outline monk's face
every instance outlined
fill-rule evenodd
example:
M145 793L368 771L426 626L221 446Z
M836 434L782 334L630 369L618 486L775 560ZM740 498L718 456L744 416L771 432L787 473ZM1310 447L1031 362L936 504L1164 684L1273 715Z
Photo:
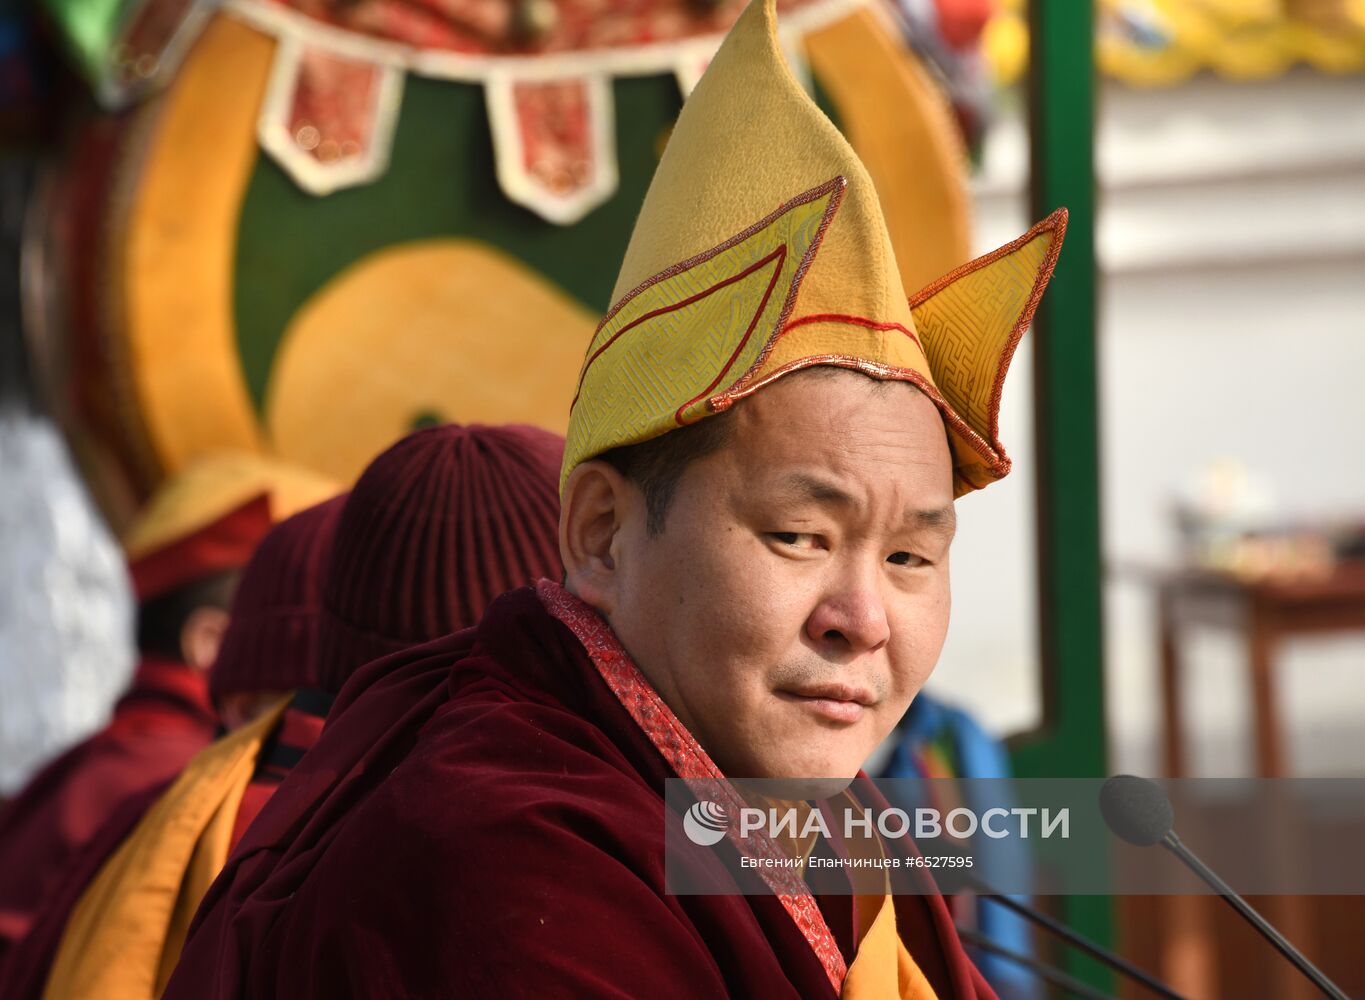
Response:
M727 776L735 778L850 778L894 727L935 666L949 620L949 549L955 526L950 455L942 416L929 399L908 383L878 383L855 373L827 369L783 378L738 405L726 445L686 468L659 534L649 534L642 505L625 506L613 548L612 626L647 677Z

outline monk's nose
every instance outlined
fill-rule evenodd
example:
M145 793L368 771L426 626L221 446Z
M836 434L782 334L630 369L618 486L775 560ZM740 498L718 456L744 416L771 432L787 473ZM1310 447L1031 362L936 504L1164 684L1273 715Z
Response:
M875 651L888 643L890 629L880 583L874 572L850 572L824 596L807 620L807 634L817 645L843 652L861 653Z

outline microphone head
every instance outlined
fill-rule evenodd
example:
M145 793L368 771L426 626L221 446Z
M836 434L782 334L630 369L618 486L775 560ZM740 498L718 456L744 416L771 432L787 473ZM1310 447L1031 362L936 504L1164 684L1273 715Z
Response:
M1152 781L1133 775L1116 775L1106 781L1099 794L1099 802L1102 815L1111 832L1124 841L1139 846L1152 846L1162 841L1172 828L1174 820L1173 808L1164 791Z

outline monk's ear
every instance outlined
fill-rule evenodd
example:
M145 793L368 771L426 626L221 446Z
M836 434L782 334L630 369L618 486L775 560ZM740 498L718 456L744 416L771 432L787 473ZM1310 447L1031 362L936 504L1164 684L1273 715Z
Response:
M207 605L196 608L186 619L180 634L182 656L186 664L202 670L208 670L215 660L229 621L228 611Z
M566 482L561 500L560 547L568 589L603 614L610 615L615 606L620 580L618 566L621 529L631 498L632 484L611 465L602 461L590 460L576 466Z

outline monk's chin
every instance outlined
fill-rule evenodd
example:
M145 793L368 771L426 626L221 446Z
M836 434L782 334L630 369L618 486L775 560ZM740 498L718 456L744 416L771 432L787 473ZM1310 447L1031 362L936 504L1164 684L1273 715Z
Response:
M853 779L852 775L845 777L776 776L763 778L731 779L747 799L751 793L758 797L780 801L804 801L830 798L843 792L851 783Z

